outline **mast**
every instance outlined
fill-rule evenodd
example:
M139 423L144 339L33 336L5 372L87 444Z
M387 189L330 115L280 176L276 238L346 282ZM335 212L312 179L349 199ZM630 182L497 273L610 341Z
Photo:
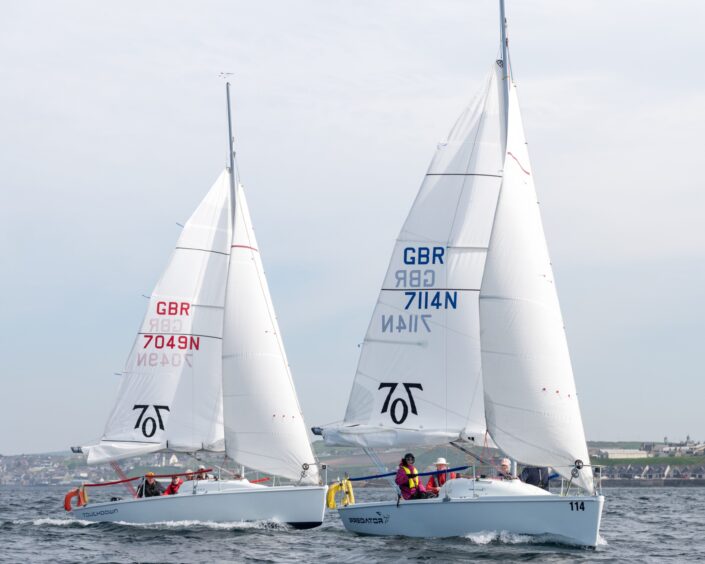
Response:
M507 126L508 114L508 104L510 81L510 73L508 55L507 22L506 20L505 11L504 0L499 0L500 6L500 26L501 48L502 71L503 87L504 100L503 101L503 111L505 126Z
M229 169L230 173L229 177L230 187L230 193L232 205L231 209L233 225L233 229L234 227L236 200L235 184L234 175L234 152L232 128L230 92L230 83L226 81L226 94L227 110L228 130L229 152Z

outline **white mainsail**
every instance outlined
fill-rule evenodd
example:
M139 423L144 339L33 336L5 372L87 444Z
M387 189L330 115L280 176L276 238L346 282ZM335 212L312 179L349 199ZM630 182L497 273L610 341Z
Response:
M577 460L590 464L561 314L537 202L516 92L499 60L480 100L469 107L452 130L448 143L440 145L396 244L392 259L364 342L344 421L321 430L327 443L368 447L408 446L437 443L462 437L476 437L485 431L504 452L526 465L552 466L567 478ZM592 492L592 471L585 468L572 482Z
M462 114L451 131L446 142L439 145L413 205L396 242L388 270L365 337L344 421L324 428L323 435L327 443L368 447L406 446L447 442L463 436L474 439L485 434L481 366L479 311L478 298L500 185L504 152L501 69L494 65L480 94Z
M226 308L223 337L223 400L226 450L228 456L249 467L306 483L318 483L318 472L297 398L264 272L243 189L238 185L236 200L236 216L231 248L231 261L226 294Z
M99 444L84 448L88 453L88 463L95 464L166 449L177 451L223 450L221 371L223 314L231 235L228 173L223 172L185 225L166 268L152 293L147 311L127 361L118 397Z
M565 477L570 477L571 468L577 459L589 464L589 459L564 328L538 205L515 86L511 84L509 94L507 147L504 174L480 296L480 314L483 376L488 430L499 447L512 457L526 464L552 466ZM591 469L585 468L573 482L589 491L593 490Z
M233 230L229 171L224 171L184 227L168 265L154 291L141 328L127 362L123 382L100 444L84 448L92 465L162 450L193 452L203 450L225 452L237 462L257 470L308 483L318 483L319 476L289 370L242 187L237 186L235 226Z

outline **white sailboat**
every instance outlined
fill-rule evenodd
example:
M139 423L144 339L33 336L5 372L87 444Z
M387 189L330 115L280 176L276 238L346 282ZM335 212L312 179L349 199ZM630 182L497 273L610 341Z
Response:
M480 445L487 436L508 455L527 466L550 466L571 482L576 495L555 495L516 480L459 479L446 482L436 499L352 504L338 510L346 529L363 534L432 537L453 536L484 531L503 531L547 537L579 545L596 546L604 498L595 490L562 319L540 215L507 47L504 2L500 0L501 58L494 62L480 95L463 112L444 143L440 143L397 241L365 339L344 420L320 430L327 444L364 447L374 458L373 448L408 447L463 441Z
M299 406L262 265L243 188L236 180L230 120L229 83L227 91L230 166L221 174L184 227L167 266L150 297L149 306L127 362L120 390L100 443L82 448L90 464L106 463L153 452L223 452L238 464L293 481L292 485L267 486L244 479L186 482L175 495L91 503L72 509L75 518L94 521L120 521L138 523L191 520L212 521L277 521L305 529L322 524L327 486L322 484Z

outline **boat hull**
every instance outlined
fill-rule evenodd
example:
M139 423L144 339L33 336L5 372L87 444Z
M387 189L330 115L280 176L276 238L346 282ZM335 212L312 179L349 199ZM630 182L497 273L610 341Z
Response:
M103 503L94 503L72 510L71 515L80 520L103 522L149 523L180 521L227 522L267 521L288 524L297 528L311 528L321 525L324 515L327 486L277 486L273 487L245 488L220 491L215 490L181 493L177 495L135 499L128 499Z
M422 537L451 537L483 532L500 531L524 535L538 536L550 541L592 547L597 546L604 498L600 496L517 495L483 496L473 499L440 499L404 501L400 503L363 503L338 509L345 529L355 533L367 535Z

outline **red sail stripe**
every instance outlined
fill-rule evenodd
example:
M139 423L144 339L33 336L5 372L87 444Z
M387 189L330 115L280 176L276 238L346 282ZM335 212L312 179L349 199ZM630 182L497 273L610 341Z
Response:
M255 248L250 246L244 245L232 245L231 248L240 248L249 249L256 252L260 252Z
M525 174L530 175L530 172L523 168L523 167L519 161L511 152L507 152L507 154L513 158L521 169Z

